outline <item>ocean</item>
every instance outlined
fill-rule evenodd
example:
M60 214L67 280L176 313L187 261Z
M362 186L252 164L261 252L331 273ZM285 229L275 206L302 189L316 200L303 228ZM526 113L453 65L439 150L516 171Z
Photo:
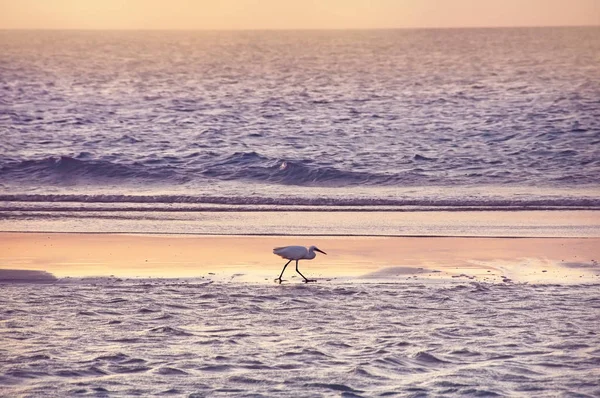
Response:
M318 397L539 396L600 397L600 265L600 27L571 28L447 29L334 31L0 31L0 396L177 396ZM290 244L316 245L328 253L300 263L302 272L318 283L303 283L290 265L281 284L272 282L284 265L271 248Z
M12 396L107 396L266 397L378 397L479 396L596 397L600 392L598 382L600 359L598 324L598 285L560 286L489 285L477 283L458 283L451 286L430 286L418 283L368 285L229 285L203 281L108 281L104 283L0 286L0 338L7 343L0 347L0 395Z
M137 219L157 211L204 206L203 211L268 210L500 210L596 210L600 208L600 27L556 28L329 31L130 31L0 31L0 197L4 218L16 219L27 207L28 217L43 216L62 204L77 205L80 214L99 204L121 212L134 209Z

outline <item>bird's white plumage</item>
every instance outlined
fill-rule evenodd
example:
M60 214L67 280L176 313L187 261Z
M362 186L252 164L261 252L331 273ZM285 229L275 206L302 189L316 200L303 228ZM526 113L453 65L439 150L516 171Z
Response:
M302 246L288 246L284 247L279 247L274 249L273 253L280 256L285 259L294 260L306 259L311 258L311 259L315 257L314 251L312 251L312 257L308 257L309 251L306 247Z
M278 247L273 249L273 253L280 256L285 259L290 260L285 265L280 275L276 280L281 283L282 279L281 278L287 266L292 260L296 260L296 270L303 278L305 282L313 282L316 280L310 280L305 277L301 273L298 268L298 261L303 259L308 260L314 259L316 255L315 251L322 252L320 253L327 254L315 246L311 246L307 248L303 246L288 246L284 247Z

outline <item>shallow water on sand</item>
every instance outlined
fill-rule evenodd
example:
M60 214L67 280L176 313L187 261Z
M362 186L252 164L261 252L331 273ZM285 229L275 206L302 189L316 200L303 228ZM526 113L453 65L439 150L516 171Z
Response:
M152 395L221 396L425 396L430 394L504 396L554 396L559 395L596 396L600 395L600 285L535 285L450 282L438 283L353 284L337 283L265 285L188 280L128 280L104 279L88 282L0 285L0 395L90 395L147 396Z

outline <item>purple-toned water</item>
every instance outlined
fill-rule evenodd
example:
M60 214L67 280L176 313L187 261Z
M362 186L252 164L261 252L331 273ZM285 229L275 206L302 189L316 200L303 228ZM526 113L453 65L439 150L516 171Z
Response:
M600 235L600 28L540 28L532 29L221 32L0 31L0 231L117 232L217 234L531 236L585 238ZM45 396L374 396L468 395L473 396L600 396L599 286L595 284L538 285L452 281L423 284L417 281L357 283L332 280L312 285L190 280L49 279L0 284L0 395ZM580 253L596 269L595 253Z
M312 396L372 397L377 396L566 396L591 397L600 395L599 285L527 285L464 283L432 285L409 282L402 284L376 284L260 285L198 281L133 281L108 279L104 281L0 286L0 395L13 396L283 396L287 397Z
M179 204L192 202L242 205L269 204L436 206L515 206L519 208L570 207L597 207L600 178L600 28L537 28L533 29L488 29L264 32L168 32L0 31L0 192L3 201L148 202Z

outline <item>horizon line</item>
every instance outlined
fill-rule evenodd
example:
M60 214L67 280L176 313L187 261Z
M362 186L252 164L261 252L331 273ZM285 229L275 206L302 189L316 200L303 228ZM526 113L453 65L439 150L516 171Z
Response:
M258 32L263 31L283 31L366 31L393 30L449 30L472 29L525 29L548 28L600 28L600 24L594 25L583 24L581 25L522 25L510 26L506 25L490 26L432 26L410 27L376 27L332 28L67 28L30 28L26 27L20 28L6 28L0 27L0 31L130 31L183 32L245 32L254 31Z

